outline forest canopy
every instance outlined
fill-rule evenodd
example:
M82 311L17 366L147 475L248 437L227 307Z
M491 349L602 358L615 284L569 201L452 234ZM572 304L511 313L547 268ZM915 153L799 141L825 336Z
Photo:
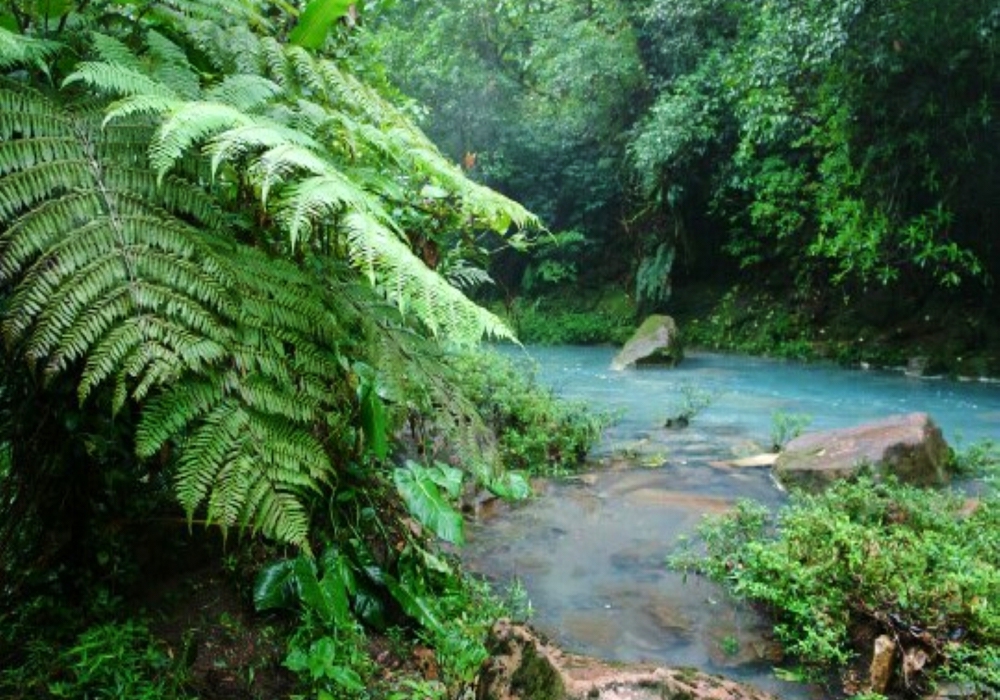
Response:
M456 0L446 3L400 3L387 15L378 40L393 79L428 109L427 131L453 159L476 153L473 175L530 205L553 231L580 231L592 245L571 257L585 275L629 281L638 301L667 302L671 276L700 275L722 269L780 283L803 294L856 294L872 285L902 289L910 299L959 290L968 297L992 288L1000 265L994 234L998 203L998 38L1000 10L989 1L916 3L899 1L686 0L592 3L581 0ZM516 285L524 266L508 272Z

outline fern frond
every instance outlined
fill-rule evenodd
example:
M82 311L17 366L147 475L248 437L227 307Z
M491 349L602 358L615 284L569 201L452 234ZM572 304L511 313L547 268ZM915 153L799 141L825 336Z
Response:
M169 87L179 96L185 99L197 99L201 92L201 80L192 67L185 52L177 45L155 30L149 30L146 37L146 43L149 50L149 57L153 60L152 76L159 82Z
M41 64L61 48L61 43L29 37L0 28L0 69L29 64Z
M382 280L382 287L390 297L403 307L407 304L413 305L412 311L432 332L462 345L474 344L484 337L490 337L514 340L513 334L499 318L481 307L471 303L464 295L423 264L393 233L373 218L353 211L344 217L343 224L351 244L351 261L372 279ZM387 286L387 281L391 281L392 287Z
M211 169L214 176L223 162L237 160L247 153L264 149L295 147L305 150L319 146L312 138L301 132L276 123L258 123L227 130L213 138L205 150L211 157ZM266 202L266 190L261 199ZM270 184L265 181L265 188Z
M271 189L274 185L285 182L293 171L299 170L311 175L320 175L326 172L330 167L330 163L318 155L314 149L304 148L302 144L286 143L279 145L274 145L261 155L252 167L252 174L260 184L262 201L266 203Z
M37 163L58 160L70 160L79 155L79 145L77 140L67 135L61 136L39 137L30 139L6 140L0 143L0 175L35 165Z
M181 99L180 95L170 87L151 78L143 72L116 63L94 62L81 62L76 65L74 72L63 81L62 88L78 83L82 83L91 88L116 96L126 96L149 95L165 98Z
M50 100L26 90L18 91L0 89L0 139L5 141L16 138L62 137L73 133L73 125L66 117Z
M78 388L78 395L83 402L92 390L117 373L122 386L124 381L143 377L154 363L160 363L160 369L150 376L147 385L132 393L137 400L144 397L152 386L173 379L177 379L185 372L201 372L224 359L228 354L223 344L191 332L185 327L153 314L133 316L110 330L89 350ZM124 403L127 394L122 394L113 406L113 410L118 411Z
M179 215L199 222L208 230L223 230L227 225L226 218L217 201L211 195L180 177L167 175L159 179L156 174L147 169L115 168L102 173L107 186L115 192L120 207L122 200L140 206L141 210L151 214L162 214L166 212L174 212Z
M93 174L86 160L67 159L41 162L4 176L0 182L0 219L9 219L21 212L43 202L56 194L77 188L83 188L92 182Z
M350 179L328 166L324 174L307 178L289 187L286 193L282 198L276 215L288 232L291 243L295 247L300 237L307 237L312 232L314 223L330 216L348 211L362 213L374 222L377 218L387 220L378 199L361 189Z
M226 399L213 406L199 426L184 443L184 448L178 463L175 479L177 498L186 511L191 515L213 490L225 489L229 494L234 492L233 486L239 486L239 474L232 474L231 480L220 479L220 473L227 465L231 466L242 450L249 415L235 400ZM231 524L235 523L236 517L232 515L225 519Z
M263 73L278 84L289 93L293 92L295 84L295 71L287 59L284 46L272 37L264 37L259 44Z
M261 3L251 0L161 0L150 8L152 13L167 13L170 18L180 24L186 21L210 22L222 27L253 25L265 29L270 26L261 13Z
M235 74L227 76L218 84L206 91L205 100L226 104L243 111L253 113L258 112L265 106L281 94L281 86L271 80L259 75L249 74Z
M136 454L142 458L149 458L155 454L177 434L208 414L224 400L226 395L224 379L221 375L213 374L200 378L190 378L183 382L171 386L165 391L158 394L146 403L136 434ZM196 457L191 457L192 463L196 464Z
M187 102L170 113L159 128L155 139L150 146L150 164L162 179L188 149L212 135L233 128L250 126L258 123L257 119L232 106L211 102Z
M468 265L463 263L449 269L445 273L445 278L453 285L460 289L473 289L481 285L494 283L491 277L486 271L481 268Z
M91 45L94 51L103 63L118 65L137 73L143 73L145 69L141 61L129 47L117 38L98 32L91 32Z
M164 95L138 94L114 102L108 107L102 126L107 126L117 121L137 116L166 114L179 108L184 103L175 96Z

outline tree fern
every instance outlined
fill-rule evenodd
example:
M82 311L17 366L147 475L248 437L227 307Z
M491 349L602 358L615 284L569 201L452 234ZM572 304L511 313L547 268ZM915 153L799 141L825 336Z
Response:
M56 42L27 37L12 32L0 27L0 69L29 64L44 66L44 62L59 49L60 45Z
M174 455L170 468L178 498L192 520L199 515L226 528L247 526L307 549L311 498L336 486L338 465L356 453L359 420L353 361L365 360L392 378L398 412L437 401L462 412L446 383L435 374L425 330L462 344L510 333L497 318L472 303L411 251L408 234L389 212L418 196L427 183L446 190L462 218L498 231L535 222L520 206L469 181L387 102L332 62L232 25L232 21L266 23L250 3L221 0L166 0L151 6L146 20L164 29L160 34L136 22L138 53L122 40L100 34L76 37L88 60L77 62L58 92L45 83L36 92L13 80L0 89L0 320L7 358L35 366L52 385L72 377L80 401L118 412L131 402L136 411L135 450L141 459ZM5 32L0 35L0 66L39 66L58 46ZM196 69L187 58L190 40L218 69Z
M349 259L403 308L408 310L432 331L461 343L475 342L483 333L512 338L503 323L469 301L442 277L427 269L403 241L386 211L404 192L397 186L384 186L390 180L359 177L354 173L367 166L384 167L386 155L406 172L417 172L444 185L457 194L467 216L503 233L512 223L522 227L535 221L521 206L466 179L455 166L445 161L427 139L376 93L338 69L331 61L317 59L299 47L286 48L266 38L258 42L256 54L266 74L255 79L248 75L205 91L219 101L170 99L173 91L165 86L143 93L143 80L128 81L129 74L113 70L103 71L89 63L66 82L80 81L123 98L109 112L110 121L138 113L159 112L164 116L150 149L150 162L159 173L165 173L202 144L216 174L224 164L251 162L241 171L285 230L293 248L306 241L339 238L348 244ZM348 130L353 142L348 153L340 153L343 133ZM313 126L309 134L297 128L304 124ZM265 109L270 104L282 104L284 109Z
M312 434L313 427L335 408L338 394L330 388L343 380L323 288L306 273L226 240L224 217L198 186L171 176L158 185L156 172L120 166L104 154L145 148L142 139L116 139L135 124L117 124L101 129L96 115L75 112L40 96L0 92L0 107L9 141L2 146L0 173L0 283L10 288L3 324L4 338L13 353L42 366L49 375L80 371L79 395L85 401L101 383L113 382L113 406L118 408L130 397L145 403L136 444L140 455L149 458L170 441L182 449L175 481L181 502L192 516L204 503L208 520L227 526L253 526L282 539L307 547L308 521L303 493L316 490L333 477L326 449ZM223 451L208 451L205 435L223 436L238 425L241 430Z

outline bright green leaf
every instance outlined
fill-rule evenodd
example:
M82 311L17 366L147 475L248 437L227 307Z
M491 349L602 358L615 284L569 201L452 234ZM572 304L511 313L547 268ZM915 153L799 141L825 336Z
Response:
M309 49L317 49L321 48L326 39L330 26L346 14L351 5L354 4L353 0L312 0L307 6L294 30L290 34L289 39L291 43Z
M450 543L461 544L464 540L462 516L443 497L429 470L409 461L405 468L397 468L394 472L394 482L399 493L406 503L408 510L419 522L428 527L440 538Z

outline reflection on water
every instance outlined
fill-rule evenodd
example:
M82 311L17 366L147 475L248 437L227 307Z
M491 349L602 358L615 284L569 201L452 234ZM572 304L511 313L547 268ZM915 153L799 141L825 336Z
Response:
M613 351L605 348L539 348L529 352L540 364L540 377L567 397L585 399L592 407L623 411L622 420L609 431L595 457L614 467L586 478L544 485L544 497L513 507L486 523L472 526L463 557L472 568L499 580L521 579L537 612L533 623L568 649L613 660L654 662L675 666L692 666L746 681L787 698L823 697L820 691L778 682L770 671L781 655L764 622L753 610L732 600L712 584L665 570L664 560L680 535L693 532L704 514L722 512L738 498L749 497L776 507L784 498L765 468L736 468L724 465L729 459L765 451L770 443L774 412L811 415L813 429L841 427L891 414L922 410L931 413L951 442L1000 436L1000 385L910 379L898 373L878 373L721 355L693 355L676 369L646 369L614 373L607 369ZM686 386L695 386L717 395L711 404L684 430L663 428Z

